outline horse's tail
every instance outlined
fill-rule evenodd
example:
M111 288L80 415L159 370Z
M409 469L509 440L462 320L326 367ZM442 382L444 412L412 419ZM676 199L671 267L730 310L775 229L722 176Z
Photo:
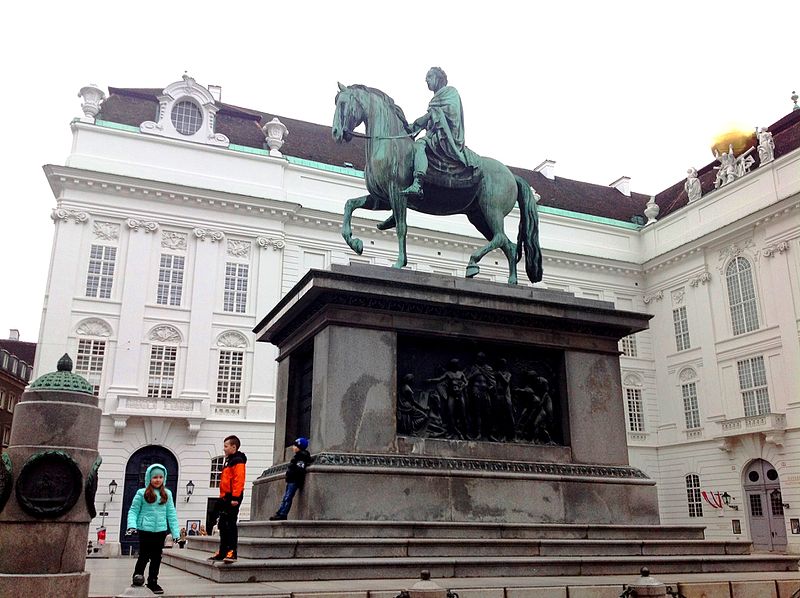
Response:
M520 261L524 250L526 274L532 283L540 282L542 278L542 256L539 244L539 222L536 202L538 197L527 182L519 176L515 176L518 190L518 200L520 215L520 221L516 253L516 260Z

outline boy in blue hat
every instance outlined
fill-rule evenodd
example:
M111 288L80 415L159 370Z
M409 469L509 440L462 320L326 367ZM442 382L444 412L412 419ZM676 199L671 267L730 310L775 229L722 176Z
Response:
M308 449L309 442L307 438L299 437L292 444L293 457L290 462L285 476L286 482L286 489L281 503L275 515L269 518L272 521L279 521L286 520L295 494L304 484L307 466L311 463L312 459Z

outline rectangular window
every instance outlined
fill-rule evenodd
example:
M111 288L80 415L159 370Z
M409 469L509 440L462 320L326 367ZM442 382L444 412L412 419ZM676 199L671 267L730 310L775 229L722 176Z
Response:
M210 484L210 488L219 488L221 480L221 476L223 468L224 462L224 456L219 456L211 459Z
M106 342L102 340L80 339L78 345L75 364L75 372L87 379L94 389L94 395L99 396L104 358Z
M6 392L2 390L0 390L0 410L2 410L6 408Z
M147 395L149 397L154 397L171 398L175 381L177 353L177 347L172 346L152 345L151 350Z
M762 415L770 412L769 398L765 368L763 356L758 356L737 362L740 388L744 405L745 415L747 417Z
M757 494L750 494L749 497L750 509L750 513L752 517L764 517L761 495Z
M180 306L181 304L185 258L182 256L167 254L162 254L160 260L159 274L156 303L160 305Z
M641 389L635 388L625 388L628 410L628 416L629 430L632 432L644 432L644 423L642 397L642 393Z
M229 262L226 265L223 309L227 312L241 313L245 313L246 309L248 278L249 265Z
M687 429L694 429L700 427L700 419L697 394L695 381L681 385L686 426Z
M101 298L107 299L111 297L111 293L115 266L116 252L116 247L97 245L91 246L86 286L86 297Z
M4 426L2 438L2 443L3 447L8 447L9 443L10 445L11 427L9 426Z
M630 335L621 339L621 349L624 356L631 357L637 357L638 353L635 335Z
M219 357L219 364L217 388L217 402L222 403L239 404L241 397L241 390L243 375L243 363L244 353L240 351L221 350Z
M701 497L700 482L698 474L690 474L685 477L686 485L687 497L689 517L694 518L703 516Z
M673 310L673 319L676 342L677 351L682 351L691 348L688 325L687 312L685 305L681 307Z
M9 393L7 403L7 410L9 413L13 413L16 403L16 398L15 394L11 393Z

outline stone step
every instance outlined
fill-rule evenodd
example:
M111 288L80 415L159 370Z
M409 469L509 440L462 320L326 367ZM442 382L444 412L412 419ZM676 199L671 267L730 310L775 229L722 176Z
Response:
M513 539L435 538L256 538L246 537L239 540L238 553L240 557L252 559L369 557L484 556L593 556L704 555L749 554L751 545L748 541L662 540ZM218 543L218 537L191 537L188 544L189 548L214 553Z
M275 537L333 538L337 537L376 538L425 538L521 538L542 539L547 538L570 539L662 539L703 540L705 526L554 524L538 524L479 522L429 522L409 521L391 522L374 521L291 520L278 522L262 521L243 521L239 523L239 538L252 537L256 538Z
M163 559L166 564L221 583L231 583L261 581L292 581L394 578L414 578L421 569L429 569L434 579L478 577L589 576L606 575L625 575L636 576L643 565L660 574L788 571L798 571L798 555L756 554L739 555L619 556L533 556L397 557L393 558L377 557L282 559L240 559L233 564L212 563L207 560L208 553L189 549L165 552Z

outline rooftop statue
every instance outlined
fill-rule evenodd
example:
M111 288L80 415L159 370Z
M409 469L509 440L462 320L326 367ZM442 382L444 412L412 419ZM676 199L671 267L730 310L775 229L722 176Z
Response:
M525 180L515 175L501 162L472 153L464 144L463 112L459 95L455 88L447 86L447 77L441 69L435 67L429 70L426 80L434 95L425 114L411 124L406 121L403 111L382 91L362 85L339 86L332 130L333 138L338 142L348 142L355 136L354 129L363 123L366 130L366 155L365 178L368 194L346 201L341 235L358 255L363 252L363 241L352 234L352 214L355 209L391 210L391 216L377 226L381 231L397 227L398 253L394 268L406 267L407 209L438 215L464 214L489 243L472 253L466 269L466 277L472 277L480 273L478 262L491 250L500 249L507 257L510 284L517 284L517 264L524 255L526 272L532 283L542 279L542 259L538 239L537 195ZM504 218L519 204L520 218L517 243L512 242L504 232ZM424 128L427 135L415 143L414 138Z

